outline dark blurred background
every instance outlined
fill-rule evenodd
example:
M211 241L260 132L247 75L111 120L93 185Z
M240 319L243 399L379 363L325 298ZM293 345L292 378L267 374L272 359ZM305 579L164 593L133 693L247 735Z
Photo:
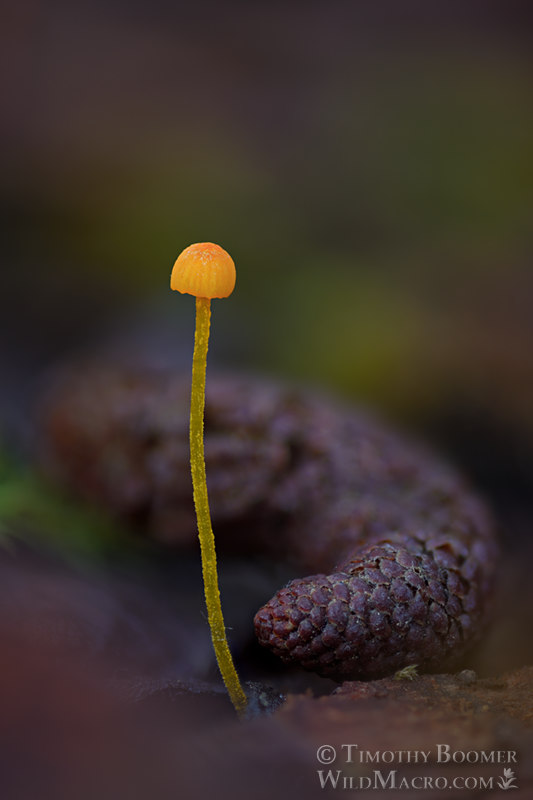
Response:
M193 306L168 291L169 271L178 252L192 241L214 240L230 250L238 266L238 289L229 303L217 303L213 360L313 381L383 409L388 416L435 433L485 427L525 452L533 440L533 380L532 167L531 4L513 2L305 2L105 2L21 0L6 10L0 31L3 68L2 139L2 217L6 228L0 294L0 360L4 427L12 428L14 395L20 419L21 397L34 391L32 382L48 363L124 329L141 331L136 340L189 352Z

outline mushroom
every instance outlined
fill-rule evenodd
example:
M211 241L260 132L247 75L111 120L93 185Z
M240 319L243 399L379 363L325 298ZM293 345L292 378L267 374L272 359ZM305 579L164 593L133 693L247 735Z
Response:
M243 717L247 704L247 699L236 672L227 640L220 598L216 560L215 540L212 528L207 491L203 436L204 420L206 366L211 314L210 303L212 298L224 298L231 294L235 286L236 274L234 262L230 255L218 245L208 242L193 244L186 248L175 261L171 276L171 289L196 296L196 327L192 371L190 422L190 456L194 501L201 552L205 598L212 641L220 672L232 702L239 716Z

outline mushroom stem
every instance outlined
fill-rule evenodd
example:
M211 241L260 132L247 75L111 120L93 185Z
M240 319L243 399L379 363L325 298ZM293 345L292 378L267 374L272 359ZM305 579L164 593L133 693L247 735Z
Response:
M210 326L210 298L196 297L196 325L192 372L190 423L190 448L193 491L201 553L205 598L212 641L220 672L232 702L239 716L243 717L247 704L247 699L239 680L228 645L219 592L215 544L211 521L207 491L203 435L207 354Z

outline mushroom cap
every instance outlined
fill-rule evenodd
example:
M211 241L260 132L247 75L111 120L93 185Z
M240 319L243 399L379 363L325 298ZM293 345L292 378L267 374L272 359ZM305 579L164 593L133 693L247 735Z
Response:
M175 262L171 276L171 289L203 298L223 298L229 296L234 289L236 278L235 265L232 258L223 248L216 244L207 242L193 244L183 250Z

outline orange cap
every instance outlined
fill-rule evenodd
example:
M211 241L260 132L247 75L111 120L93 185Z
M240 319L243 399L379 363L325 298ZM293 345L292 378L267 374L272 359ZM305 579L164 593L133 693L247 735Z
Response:
M234 289L236 278L235 265L230 255L218 245L210 242L192 244L181 252L174 265L171 276L171 289L203 298L223 298L229 296Z

